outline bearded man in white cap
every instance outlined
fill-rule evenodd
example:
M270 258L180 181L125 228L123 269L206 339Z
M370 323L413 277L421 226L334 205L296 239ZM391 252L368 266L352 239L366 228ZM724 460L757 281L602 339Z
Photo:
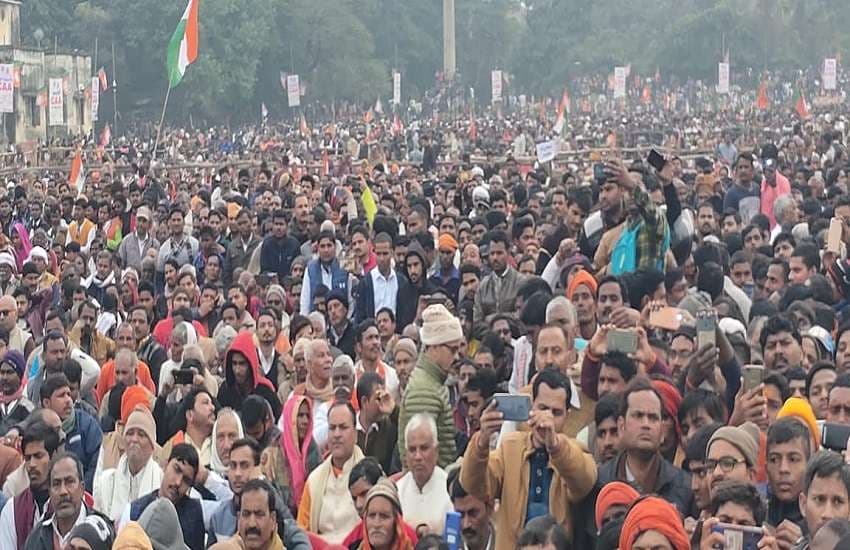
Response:
M424 413L433 417L436 423L439 452L438 463L440 467L445 467L456 459L455 432L452 409L445 381L450 370L457 359L460 350L464 343L464 337L459 319L453 315L441 304L428 306L422 313L422 325L420 337L424 349L411 376L400 407L398 430L398 448L404 465L406 449L405 433L407 424L415 414Z
M8 252L0 252L0 295L12 295L19 285L17 277L17 265L14 257Z
M48 270L49 256L46 250L39 246L34 246L31 250L28 259L36 268L39 275L37 287L39 291L50 289L54 284L58 283L57 277Z

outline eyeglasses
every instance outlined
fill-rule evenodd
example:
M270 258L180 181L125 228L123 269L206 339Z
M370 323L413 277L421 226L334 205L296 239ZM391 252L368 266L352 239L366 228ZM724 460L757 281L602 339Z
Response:
M452 354L453 355L457 355L459 352L462 346L462 344L452 345L447 344L443 344L443 346L449 350Z
M747 462L745 460L741 460L730 457L723 457L717 460L713 459L706 459L704 462L707 472L713 472L719 464L722 472L729 473L735 469L738 464Z

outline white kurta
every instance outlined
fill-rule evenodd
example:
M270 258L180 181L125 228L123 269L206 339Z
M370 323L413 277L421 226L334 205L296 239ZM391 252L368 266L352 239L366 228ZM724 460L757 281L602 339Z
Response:
M397 482L403 517L408 524L415 528L421 524L426 524L432 533L443 534L446 513L454 510L452 503L447 490L447 473L437 465L430 478L421 491L414 480L412 472L408 472Z
M116 468L108 469L104 471L93 495L96 509L106 514L115 522L119 519L126 505L140 497L160 488L163 475L162 470L152 456L141 471L134 476L130 473L126 454L120 458Z

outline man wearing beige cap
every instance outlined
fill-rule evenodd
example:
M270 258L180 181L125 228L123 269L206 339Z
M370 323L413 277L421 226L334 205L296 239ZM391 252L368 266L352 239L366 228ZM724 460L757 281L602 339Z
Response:
M152 218L150 209L145 206L140 206L136 213L136 230L124 237L118 249L118 255L124 267L132 267L140 272L142 259L146 257L151 249L158 251L160 244L151 232L151 224Z
M163 471L153 456L156 440L156 427L154 419L150 411L142 405L137 405L128 418L124 430L126 450L119 460L115 468L105 470L94 487L95 508L104 512L114 521L118 520L126 504L157 489L161 484Z
M428 306L422 313L422 325L420 336L425 351L420 355L401 403L398 430L398 448L404 465L406 445L405 430L408 422L416 413L424 413L433 417L437 426L437 438L439 445L438 465L445 467L456 459L455 432L453 421L453 413L445 383L449 371L457 359L464 339L460 321L441 304Z

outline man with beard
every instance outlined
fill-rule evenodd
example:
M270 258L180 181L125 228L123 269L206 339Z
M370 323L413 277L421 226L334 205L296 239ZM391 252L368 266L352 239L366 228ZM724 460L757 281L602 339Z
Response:
M70 384L66 376L62 373L49 375L44 382L40 389L40 403L43 408L52 410L62 419L62 428L67 437L66 450L75 454L80 460L83 465L84 473L85 489L92 489L97 460L101 445L103 436L99 423L94 417L80 409L74 407L74 402L71 395Z
M256 346L251 332L243 331L234 339L225 355L224 363L225 377L224 383L219 390L218 399L222 407L231 407L237 412L241 410L242 403L248 395L255 394L266 399L271 407L275 419L280 416L282 406L276 394L273 384L262 374Z
M160 456L165 457L169 455L174 447L186 443L191 445L199 456L200 463L203 467L210 463L212 440L212 431L216 418L216 404L208 390L195 388L183 399L180 409L180 413L185 422L185 430L178 431L162 448ZM165 414L164 397L158 397L153 413L158 425L163 426L168 426L171 418ZM197 480L203 485L204 479Z
M18 288L19 284L16 277L16 272L17 268L15 258L8 252L2 252L0 255L0 294L5 295L11 295Z
M495 540L496 528L492 521L494 510L493 503L482 500L468 493L460 483L460 466L449 474L449 493L455 511L461 515L461 534L466 550L496 550Z
M0 434L4 434L14 425L27 419L34 408L34 404L23 395L23 386L25 367L25 361L23 355L16 350L7 350L0 364Z
M300 298L300 314L306 315L315 310L314 303L318 287L322 285L331 290L339 289L345 293L350 304L354 278L342 268L336 253L336 237L332 231L321 231L317 239L318 257L308 263L302 279L302 288Z
M272 216L272 233L264 239L260 247L260 273L275 272L281 278L290 273L292 260L297 256L300 250L300 244L298 240L288 234L288 218L284 210L276 210Z
M54 550L58 545L63 545L69 542L71 530L77 525L86 521L100 523L102 529L107 529L111 522L109 518L94 510L84 503L83 465L74 453L59 453L51 460L48 475L49 505L53 512L52 516L42 520L33 529L26 541L25 550Z
M739 213L744 225L749 224L752 217L760 212L760 190L753 184L755 157L750 153L741 153L734 164L735 176L735 182L727 191L724 198L723 211L731 209Z
M91 300L87 300L79 307L79 319L76 326L68 333L68 338L84 352L96 360L99 365L106 363L115 353L115 342L101 333L95 327L98 316L98 309Z
M257 352L261 371L264 377L270 381L277 391L281 384L287 382L287 371L283 362L283 358L277 350L276 344L280 331L279 313L275 310L270 308L264 308L258 313L256 322Z
M365 457L356 443L356 413L348 402L336 402L330 406L328 413L328 447L330 451L328 458L310 474L304 486L301 500L299 504L297 521L300 527L320 536L330 543L337 544L342 541L357 523L359 519L348 489L349 476L353 467Z
M192 550L203 550L205 536L204 519L201 501L190 497L188 493L195 483L197 475L200 469L198 453L192 445L182 443L174 446L169 455L163 472L162 481L158 489L129 503L125 507L117 526L119 530L130 521L137 521L147 507L161 497L170 500L177 511L185 544Z
M419 303L422 296L428 296L434 293L437 289L435 285L427 278L427 274L429 266L428 257L424 248L415 237L411 237L411 241L407 248L405 255L403 264L404 268L404 273L410 284L412 291L410 298L414 300L413 305L418 313Z
M107 250L101 250L97 255L95 263L95 272L87 279L81 283L86 289L87 296L95 300L100 304L104 304L104 298L107 288L115 284L115 273L113 267L113 256L111 252Z
M782 316L775 316L768 319L762 330L760 339L766 372L778 372L784 375L787 370L793 367L801 366L803 357L801 343L801 338L794 323L790 320Z
M501 231L492 231L489 235L489 265L492 271L482 279L474 298L473 321L474 333L479 337L483 335L492 316L499 313L511 313L515 312L517 292L520 286L527 279L515 269L508 265L510 246L510 241L506 233Z
M625 217L624 201L625 192L615 180L606 180L600 182L598 202L600 207L598 211L588 216L583 225L581 234L579 238L579 246L583 255L588 258L594 258L604 233L620 224Z
M118 256L121 260L121 264L124 268L131 267L140 272L141 268L142 259L146 257L151 249L155 251L159 250L160 244L154 236L150 233L152 217L150 209L146 206L142 206L135 212L136 228L134 232L127 235L123 238L118 250Z
M698 207L697 214L697 223L699 238L700 242L709 236L716 236L718 231L717 222L717 214L712 203L708 202L704 202Z
M327 337L328 341L331 345L350 357L354 358L355 338L355 328L350 320L349 313L349 302L345 291L338 289L334 289L327 295L326 302L328 322Z
M133 328L136 340L138 359L148 365L150 376L155 386L158 382L162 365L168 360L167 352L156 340L151 334L151 326L148 312L143 305L136 305L130 311L129 322Z
M580 270L573 277L566 288L566 296L575 306L578 324L578 336L589 341L598 328L596 298L598 290L598 285L595 278L588 271Z
M177 206L173 206L169 212L167 222L169 237L161 245L157 254L156 269L157 280L160 285L164 285L164 274L166 260L175 259L179 265L191 264L198 252L199 246L198 240L185 234L184 221L184 212Z
M22 493L6 501L0 514L0 547L11 549L22 547L33 528L39 524L47 509L49 495L48 474L49 464L61 443L58 431L39 419L28 423L24 429L21 447L26 475L30 484Z
M358 359L354 366L356 378L358 379L365 373L377 373L384 381L387 390L396 402L400 401L399 380L394 368L384 363L382 359L381 339L377 325L373 319L366 319L357 326L354 333L355 347Z

